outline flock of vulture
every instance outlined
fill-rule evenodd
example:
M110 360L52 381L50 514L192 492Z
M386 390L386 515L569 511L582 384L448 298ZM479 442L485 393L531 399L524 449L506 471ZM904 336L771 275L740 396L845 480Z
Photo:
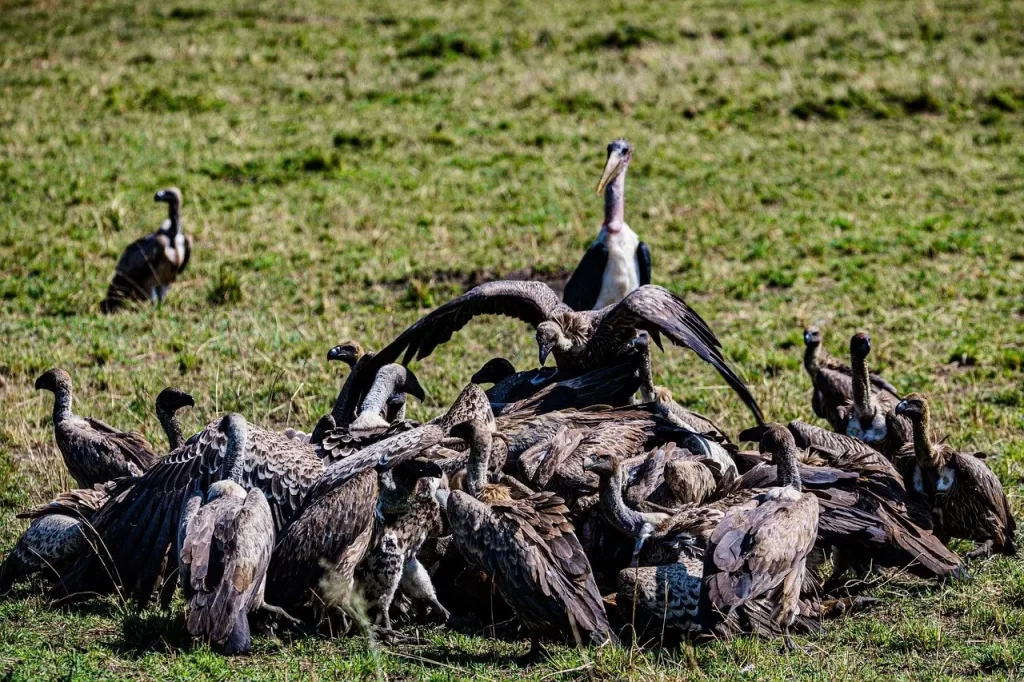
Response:
M0 594L36 572L54 579L50 594L61 603L113 592L143 608L155 600L167 609L181 587L188 631L228 654L249 651L251 630L375 634L400 639L397 623L438 622L464 631L531 637L533 657L547 637L588 645L614 644L628 634L640 642L664 641L665 636L726 638L742 634L784 638L820 629L822 620L874 602L862 593L877 572L905 572L935 582L965 575L963 560L947 546L954 538L976 543L965 559L1014 552L1015 523L1004 490L980 453L964 452L933 436L926 397L902 393L867 368L871 339L862 332L851 337L849 364L825 354L818 329L805 331L804 365L813 387L811 407L830 429L804 422L766 423L753 395L727 363L712 329L681 298L650 282L650 253L624 221L624 188L632 147L613 141L598 189L605 194L605 219L599 236L570 280L563 300L543 282L488 282L428 313L376 354L350 341L327 354L351 367L333 407L310 432L276 432L229 413L186 439L175 414L194 403L187 393L168 387L156 399L156 413L169 441L169 453L160 457L143 437L73 413L71 376L59 368L42 374L35 386L53 393L54 438L77 488L20 515L32 521L0 568ZM427 357L473 319L486 314L515 317L534 327L541 367L519 371L503 357L485 363L446 411L423 423L405 418L407 396L425 397L408 362ZM665 341L689 349L714 368L751 411L756 424L733 439L707 417L682 407L653 379L651 346ZM173 276L188 261L188 244L179 227L180 191L163 190L156 199L170 203L170 218L161 231L132 245L121 260L102 309L112 311L128 299L162 301Z

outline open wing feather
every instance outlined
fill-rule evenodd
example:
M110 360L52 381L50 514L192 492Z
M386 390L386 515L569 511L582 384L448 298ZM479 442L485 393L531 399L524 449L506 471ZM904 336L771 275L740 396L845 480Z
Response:
M761 410L746 386L729 366L721 352L721 344L705 321L680 298L662 287L654 285L645 285L632 292L617 305L609 308L594 336L595 340L602 339L602 344L615 352L630 341L637 330L645 330L658 342L662 333L678 345L688 348L714 367L752 412L759 423L763 421Z

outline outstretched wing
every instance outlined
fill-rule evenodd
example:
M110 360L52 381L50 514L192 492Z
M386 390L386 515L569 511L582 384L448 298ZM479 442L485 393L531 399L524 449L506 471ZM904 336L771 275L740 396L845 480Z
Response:
M425 450L441 442L445 431L437 425L426 424L407 431L402 431L375 443L330 464L326 467L314 486L308 493L309 498L321 495L353 478L362 472L373 469L380 471L388 470L418 455Z
M660 336L664 334L676 344L688 348L714 367L752 412L759 423L764 422L760 408L744 383L729 366L721 352L721 344L705 321L679 297L658 285L645 285L632 292L618 304L607 309L590 345L597 344L599 351L606 348L609 353L616 353L632 339L638 330L647 331L660 346Z
M592 310L596 303L600 294L604 272L608 259L608 248L604 243L596 242L586 252L565 286L563 301L567 305L575 311Z
M415 323L375 357L376 367L398 361L404 352L403 364L427 357L438 346L448 341L454 333L462 328L475 317L483 315L501 315L515 318L535 326L548 319L551 313L564 306L554 291L547 285L541 282L519 281L497 281L483 284L441 306ZM368 373L372 378L377 372Z
M161 459L127 490L110 500L91 520L97 535L96 551L87 553L54 589L59 596L110 591L113 579L124 593L134 597L142 607L146 605L158 580L169 573L167 562L168 550L175 538L183 505L190 494L198 492L204 495L212 482L232 478L247 490L258 488L268 497L277 527L281 528L299 509L306 493L323 470L323 463L316 455L313 447L299 443L282 434L249 426L243 459L232 468L227 460L227 437L218 421L208 426L185 445Z

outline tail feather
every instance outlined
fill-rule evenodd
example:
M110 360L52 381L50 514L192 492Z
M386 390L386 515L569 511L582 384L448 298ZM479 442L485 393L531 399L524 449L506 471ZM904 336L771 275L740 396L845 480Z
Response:
M251 648L251 637L247 614L244 609L240 609L236 614L234 626L227 638L222 647L222 652L226 655L231 655L244 654L249 652Z

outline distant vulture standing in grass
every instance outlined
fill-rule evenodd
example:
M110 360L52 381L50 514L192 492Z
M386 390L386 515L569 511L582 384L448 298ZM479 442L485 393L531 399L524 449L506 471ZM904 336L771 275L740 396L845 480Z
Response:
M114 277L108 289L106 297L101 303L101 308L104 313L116 312L128 301L150 301L154 303L162 303L171 285L189 263L192 239L182 232L180 221L181 191L173 187L156 192L155 201L168 203L168 217L157 231L139 239L128 246L122 254L117 264Z
M70 375L64 369L54 368L41 375L35 382L35 390L48 390L54 394L53 420L56 441L70 474L80 488L88 488L120 477L141 475L157 461L157 456L145 438L140 433L120 431L99 420L80 417L72 413L72 384Z
M913 431L913 443L906 445L898 460L915 493L923 496L930 504L935 522L935 532L941 539L960 538L975 541L977 546L966 558L985 558L995 551L1012 557L1016 552L1015 540L1016 526L1011 507L1000 481L984 462L982 453L961 452L944 442L933 442L930 432L930 412L928 402L924 396L913 392L897 404L894 412L911 420Z
M638 287L651 282L651 256L647 245L643 243L624 220L624 200L626 172L632 157L633 148L625 139L616 139L608 145L606 165L597 189L605 194L605 217L597 239L584 255L565 288L564 302L575 311L600 309L617 303Z

